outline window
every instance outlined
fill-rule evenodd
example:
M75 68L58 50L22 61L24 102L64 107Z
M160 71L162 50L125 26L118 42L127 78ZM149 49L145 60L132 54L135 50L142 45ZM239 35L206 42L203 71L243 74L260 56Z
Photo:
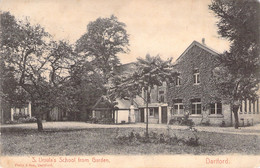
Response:
M201 100L199 99L194 99L190 101L192 102L192 114L201 114Z
M243 112L243 101L241 101L241 104L239 110L241 115Z
M222 103L213 103L211 104L210 105L210 114L222 114Z
M160 95L160 99L159 99L161 103L162 103L166 102L164 100L164 95Z
M249 101L249 105L248 103L249 109L249 113L250 115L252 108L251 110L251 105L252 101L250 99Z
M196 69L195 68L193 76L194 84L199 84L200 82L200 78L199 71L200 70Z
M259 98L257 98L256 103L257 111L256 109L258 115L259 113Z
M255 106L256 102L255 99L253 102L252 100L253 108L253 114L255 114L256 110Z
M245 107L244 105L244 114L247 114L247 100L245 100L244 103Z
M159 102L160 102L164 103L165 101L164 91L159 91Z
M149 108L149 116L154 116L154 109L153 108Z
M179 76L178 77L177 75L176 80L175 82L176 86L180 86L181 82L180 80L181 80Z
M179 114L184 114L184 110L182 100L180 99L176 100L174 103L173 114L177 115L176 114L178 115Z

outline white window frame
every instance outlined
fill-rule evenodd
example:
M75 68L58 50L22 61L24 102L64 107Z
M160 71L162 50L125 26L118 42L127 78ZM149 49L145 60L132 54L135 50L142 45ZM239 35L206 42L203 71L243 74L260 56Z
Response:
M178 75L176 78L176 84L175 82L176 86L180 86L181 84L181 79Z
M192 105L195 105L195 114L192 113L192 111L191 111L191 115L202 115L201 114L202 112L202 108L200 111L201 113L199 114L198 113L198 104L202 105L201 104L201 102L192 102Z
M182 109L183 110L183 114L180 113L180 109L181 111L180 106L182 105L183 107L183 103L174 103L174 106L177 105L178 109L177 107L177 113L176 114L174 113L176 109L175 108L175 107L173 107L174 109L173 110L173 116L174 114L177 115L184 115L184 110Z
M199 69L194 69L198 71L198 72L193 73L193 81L195 85L201 84L200 83L200 74L198 70ZM195 77L195 82L194 80Z
M214 104L215 108L214 106L215 113L213 114L211 112L211 106L210 109L210 115L221 115L223 114L222 108L221 109L221 114L218 114L217 111L218 110L217 105L218 104L220 103L221 104L221 108L222 107L222 103L219 102L215 103L211 103Z

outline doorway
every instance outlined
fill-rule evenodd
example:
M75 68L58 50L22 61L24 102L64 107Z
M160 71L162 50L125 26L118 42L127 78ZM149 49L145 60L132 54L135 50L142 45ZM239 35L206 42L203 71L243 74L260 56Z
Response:
M167 107L162 107L162 123L167 124Z
M144 122L144 108L141 108L140 111L140 116L141 118L140 117L140 122Z

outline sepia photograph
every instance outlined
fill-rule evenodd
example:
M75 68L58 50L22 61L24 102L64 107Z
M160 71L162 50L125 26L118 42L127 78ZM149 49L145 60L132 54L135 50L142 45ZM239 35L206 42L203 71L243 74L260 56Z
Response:
M203 167L260 167L260 98L260 0L254 0L47 0L0 0L0 93L1 99L0 114L0 168L30 168L101 167L130 168Z

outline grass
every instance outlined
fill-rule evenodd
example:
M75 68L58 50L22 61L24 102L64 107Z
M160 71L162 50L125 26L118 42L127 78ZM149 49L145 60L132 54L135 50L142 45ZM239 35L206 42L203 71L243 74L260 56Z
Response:
M11 128L1 128L1 154L4 155L91 155L106 154L121 155L164 154L204 154L211 155L235 153L244 154L260 154L260 137L255 135L241 135L221 133L197 132L199 138L200 146L194 147L184 145L151 144L129 145L122 144L120 146L115 139L116 135L127 134L133 130L139 132L144 132L144 128L92 128L79 130L63 129L64 130L58 129L45 130L42 132L33 129ZM180 137L188 137L193 135L190 130L171 130L170 134L174 134ZM152 129L151 127L150 131L159 132L168 132L164 129Z

